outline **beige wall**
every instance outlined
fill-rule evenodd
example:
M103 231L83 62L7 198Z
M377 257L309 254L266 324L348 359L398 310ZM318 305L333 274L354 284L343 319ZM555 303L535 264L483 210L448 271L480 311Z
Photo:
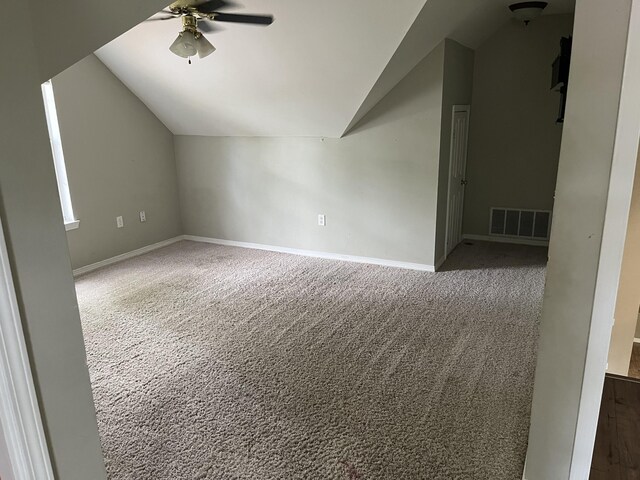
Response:
M0 62L9 68L3 68L0 96L0 143L2 154L0 165L0 185L2 217L21 316L23 322L36 388L57 478L66 480L101 479L105 476L88 373L66 238L59 202L42 98L36 51L31 41L33 35L23 23L14 21L16 17L29 18L28 3L21 2L12 7L12 15L0 15ZM29 39L15 49L15 38Z
M49 0L29 0L29 24L37 34L32 35L30 40L35 48L39 78L43 82L54 77L61 72L157 12L167 6L167 0L137 0L133 3L129 0L109 0L107 9L104 0L57 0L53 3Z
M615 312L615 322L611 334L608 359L608 372L624 376L628 375L634 337L638 323L638 312L640 305L640 176L637 168L635 178L627 229L622 266L618 288Z
M560 51L560 37L572 34L573 19L571 15L552 15L538 18L527 26L515 21L510 22L492 36L476 50L473 86L473 105L471 116L463 230L465 234L488 235L490 207L505 207L552 210L562 132L562 125L556 124L560 98L559 93L550 91L552 63Z
M101 0L47 2L31 0L12 5L10 15L0 15L0 62L2 66L0 95L0 209L17 297L42 417L57 479L66 480L99 480L105 477L81 329L67 244L58 197L40 87L41 83L66 68L134 24L162 8L164 3L159 0L139 0L132 9L130 1L114 0L106 10ZM101 21L96 22L96 12L101 12ZM21 38L20 48L16 48L16 38ZM115 8L116 4L127 5L127 8Z
M54 91L74 212L81 224L78 229L67 232L73 269L77 268L179 235L181 231L173 141L173 135L93 54L53 78ZM123 215L124 228L116 229L116 218ZM146 212L147 221L142 223L138 220L141 209Z
M349 135L340 139L306 138L177 137L175 141L184 229L187 234L271 245L434 265L435 220L440 144L444 47L443 43L429 55L375 107ZM327 227L318 227L317 214L326 214Z
M467 105L472 103L473 70L474 62L474 52L454 41L447 39L445 45L442 114L440 149L440 160L438 186L435 259L437 264L444 259L446 244L447 205L450 157L451 137L453 109L453 105Z
M636 339L640 339L640 312L637 317L637 321L635 333L635 337Z

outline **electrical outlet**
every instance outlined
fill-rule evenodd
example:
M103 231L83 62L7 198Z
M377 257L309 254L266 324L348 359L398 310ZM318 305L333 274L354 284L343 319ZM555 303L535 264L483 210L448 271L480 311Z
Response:
M139 214L140 222L146 222L146 215L145 211L140 211Z
M326 218L324 214L319 214L318 217L318 225L321 226L326 226Z
M124 226L123 218L122 216L118 216L116 219L116 222L117 228L123 228Z

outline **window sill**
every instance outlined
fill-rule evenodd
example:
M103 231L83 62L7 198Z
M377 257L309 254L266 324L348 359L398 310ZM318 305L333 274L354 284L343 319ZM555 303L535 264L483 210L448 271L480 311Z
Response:
M68 231L78 229L80 221L78 220L76 220L71 222L65 223L65 230Z

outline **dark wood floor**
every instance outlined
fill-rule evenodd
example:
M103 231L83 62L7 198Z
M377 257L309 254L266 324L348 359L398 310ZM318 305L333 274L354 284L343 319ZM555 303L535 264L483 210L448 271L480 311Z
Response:
M640 480L640 381L630 378L606 375L593 458L591 471L590 480Z
M634 377L632 378L640 379L640 343L634 343L632 353L629 371L629 377Z

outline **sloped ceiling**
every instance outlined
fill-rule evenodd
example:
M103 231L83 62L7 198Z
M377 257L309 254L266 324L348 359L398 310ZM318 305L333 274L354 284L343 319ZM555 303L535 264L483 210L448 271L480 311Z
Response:
M449 38L475 50L492 34L507 22L513 21L508 5L518 0L428 0L424 6L396 52L342 134L349 132L368 111L376 104L434 48L445 38ZM543 14L548 15L572 13L575 9L575 0L549 0L549 4Z
M142 23L96 52L101 61L143 101L174 134L226 136L340 136L405 36L426 0L397 0L390 2L363 0L340 1L336 0L242 0L242 8L238 12L274 14L275 21L270 27L224 24L224 31L206 35L218 50L204 60L194 59L192 64L170 53L168 48L181 28L179 19Z
M206 36L219 49L205 60L194 59L192 65L167 50L180 29L180 20L142 23L96 52L103 63L143 101L174 134L220 136L310 136L339 137L345 134L423 58L444 38L451 38L474 49L503 24L512 21L507 6L510 0L396 0L392 2L357 0L342 2L335 0L245 0L240 11L251 13L272 13L275 23L267 28L226 23L223 30ZM574 9L575 0L550 0L545 14L571 13Z

